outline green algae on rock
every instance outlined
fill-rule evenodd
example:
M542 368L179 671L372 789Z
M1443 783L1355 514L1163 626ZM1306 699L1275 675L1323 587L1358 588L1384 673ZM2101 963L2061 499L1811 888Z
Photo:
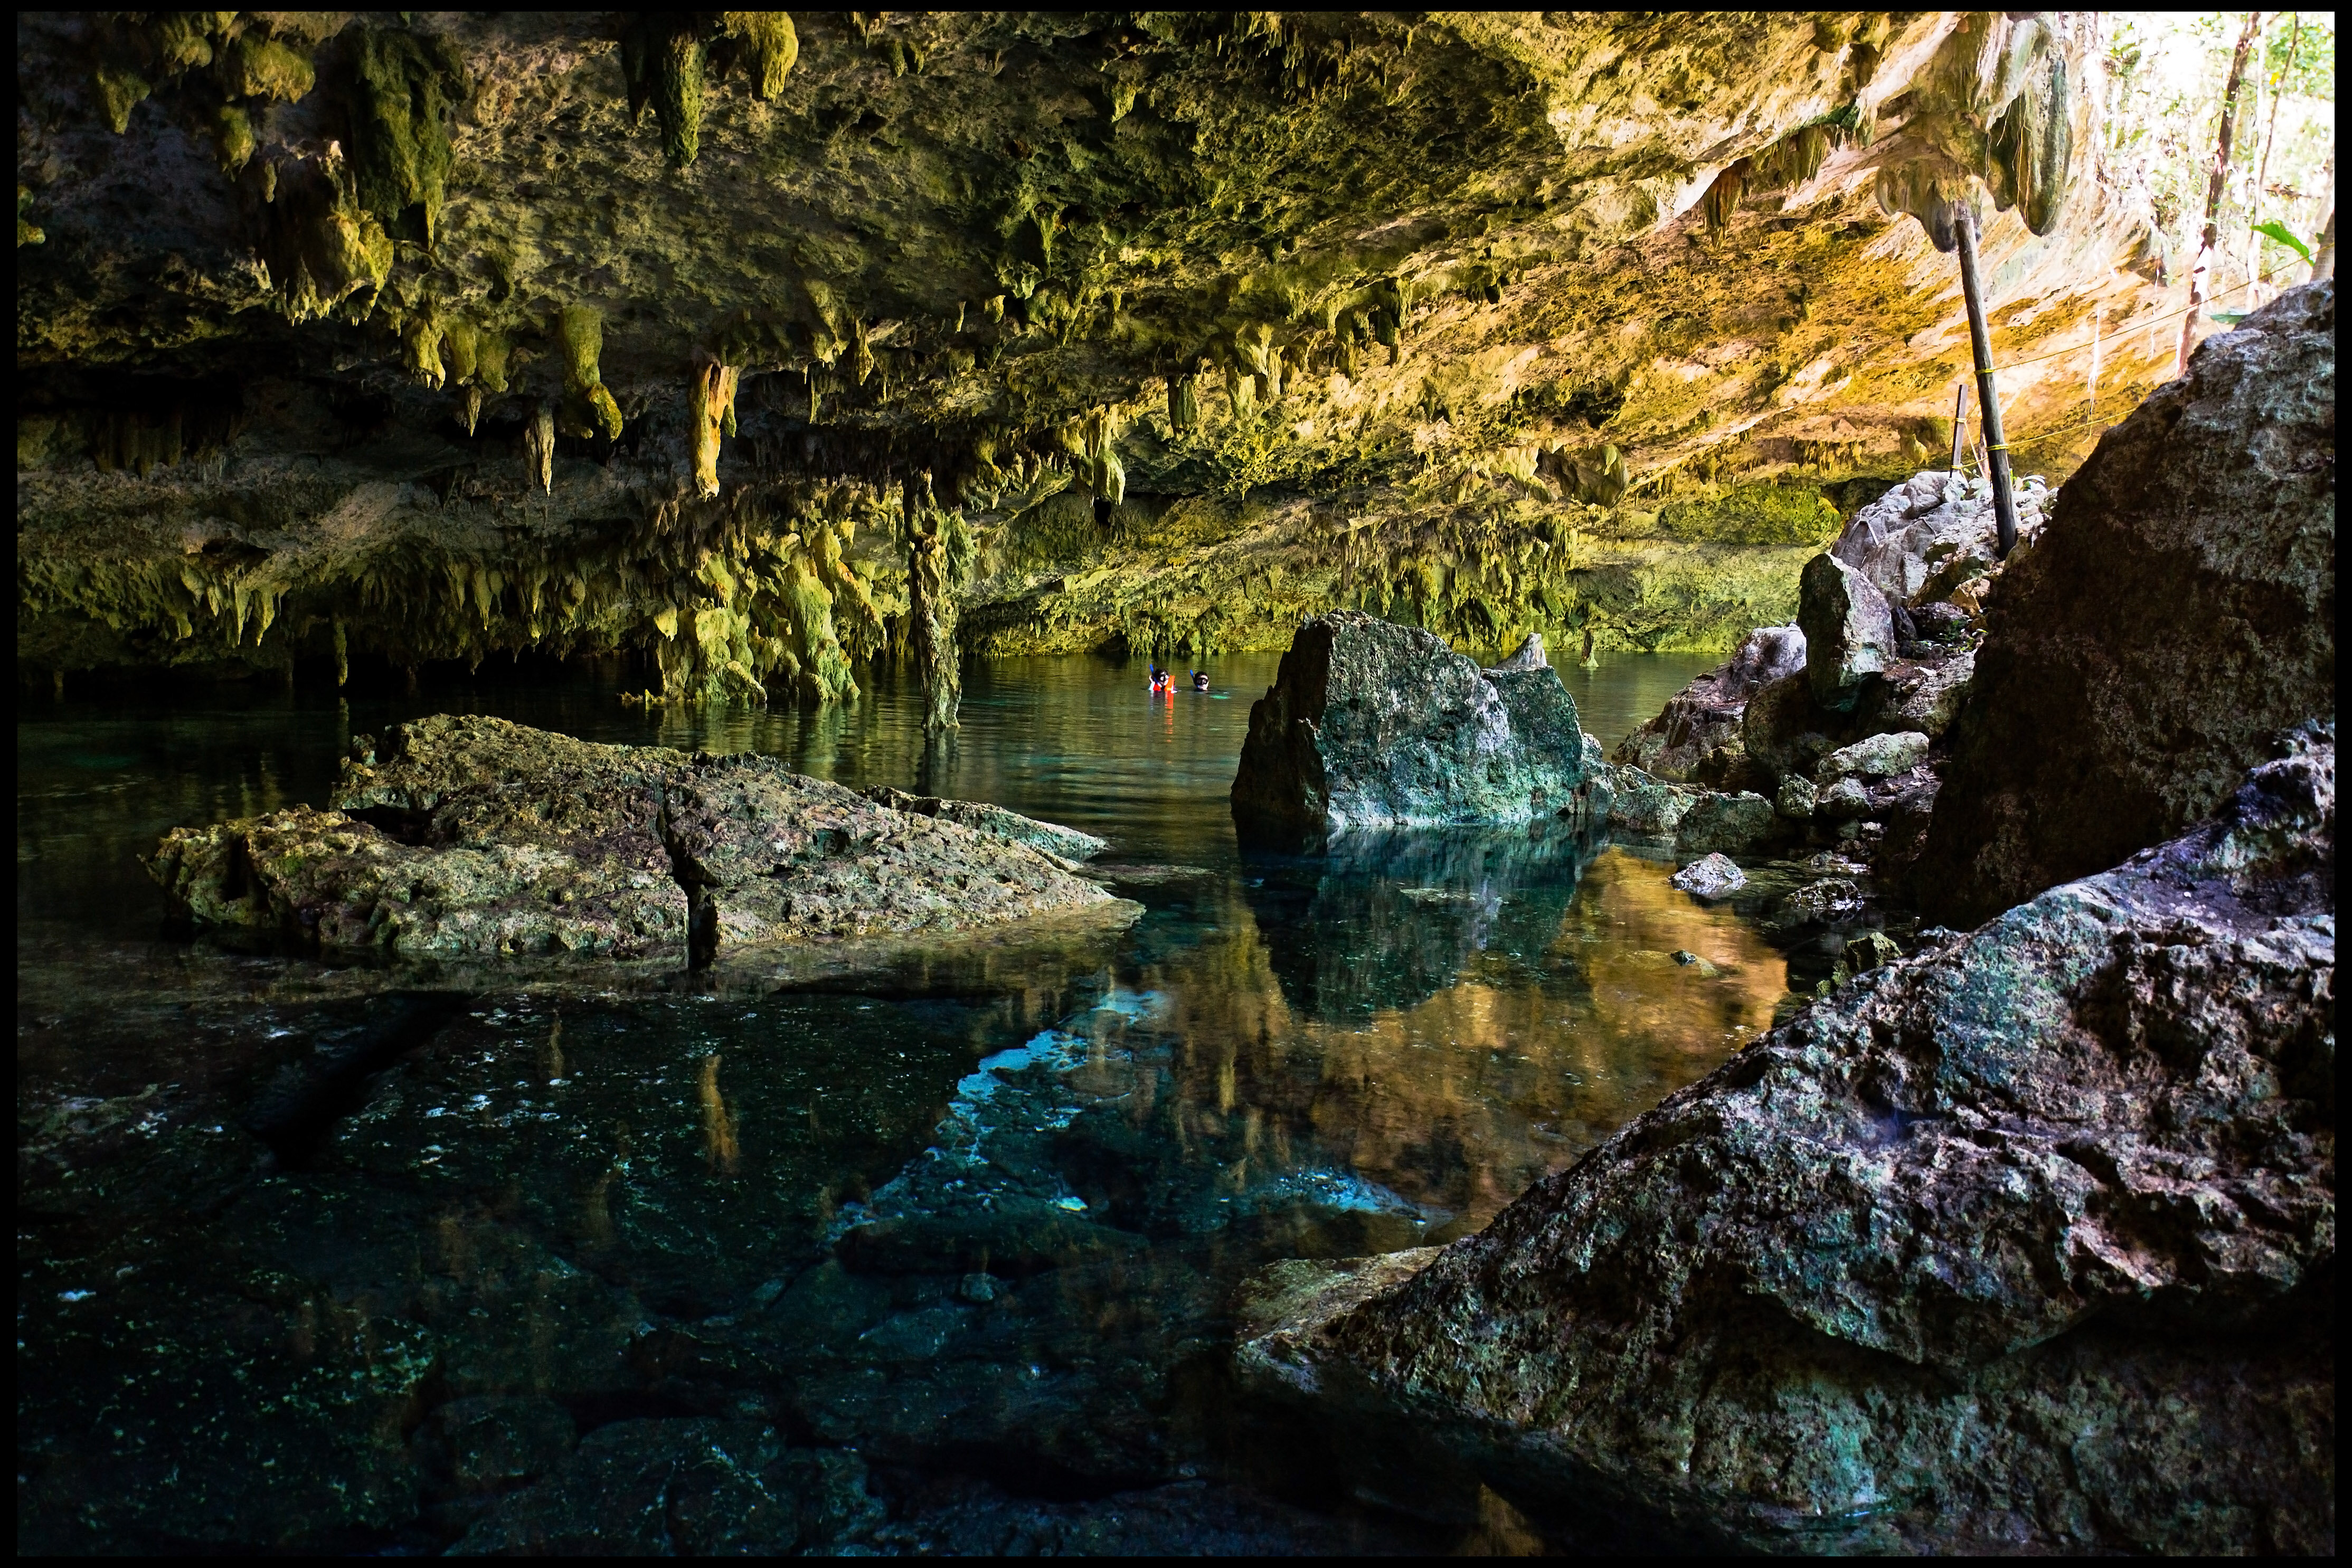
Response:
M711 961L767 945L969 929L1116 901L1004 828L980 832L955 822L953 811L906 814L755 756L720 757L580 742L495 719L439 717L398 726L347 763L333 811L293 810L168 834L148 865L185 916L206 927L249 932L327 954L459 959L554 954ZM1050 825L1028 824L1027 840L1051 837Z

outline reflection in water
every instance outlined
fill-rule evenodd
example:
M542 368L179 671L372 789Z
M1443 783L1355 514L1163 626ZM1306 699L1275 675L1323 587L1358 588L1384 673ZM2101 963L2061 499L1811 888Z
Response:
M1784 965L1739 917L1673 890L1668 864L1538 829L1348 836L1308 856L1242 855L1224 794L1269 658L1229 662L1217 692L1150 698L1131 672L1092 658L1012 661L972 672L960 736L926 748L917 697L881 680L858 704L821 713L638 710L583 686L489 688L342 709L276 696L184 710L67 707L19 721L19 1544L69 1551L304 1546L439 1549L470 1527L485 1483L432 1434L486 1421L556 1436L494 1484L517 1489L569 1453L576 1430L642 1413L745 1419L929 1476L955 1471L1086 1498L1198 1474L1269 1487L1285 1462L1223 1392L1228 1304L1239 1278L1273 1258L1391 1250L1457 1237L1768 1025ZM261 1166L250 1124L274 1086L317 1077L382 1004L324 1000L325 970L166 938L136 856L166 826L325 799L348 729L468 706L601 739L772 752L820 775L990 799L1108 837L1115 889L1147 907L1134 925L900 952L879 974L706 976L631 994L487 982L353 1086L303 1169ZM1524 1552L1538 1540L1492 1494L1441 1497L1414 1500L1435 1536L1387 1514L1373 1538ZM1669 661L1570 677L1604 742L1613 708L1644 717L1687 672ZM1347 1477L1291 1478L1321 1511L1289 1549L1349 1549Z
M1337 836L1318 854L1264 859L1252 866L1249 900L1261 925L1275 932L1275 965L1294 1007L1320 1022L1338 1023L1415 1003L1451 984L1472 955L1489 950L1531 957L1543 952L1574 893L1586 844L1539 823L1514 829L1351 833Z
M704 1058L700 1073L698 1093L702 1113L706 1163L712 1171L730 1175L735 1173L740 1156L733 1117L720 1093L718 1081L721 1058L715 1053Z

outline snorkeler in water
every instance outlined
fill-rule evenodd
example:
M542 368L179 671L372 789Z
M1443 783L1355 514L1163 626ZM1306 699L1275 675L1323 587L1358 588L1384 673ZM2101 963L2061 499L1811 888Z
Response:
M1200 692L1207 692L1210 689L1210 678L1203 672L1195 669L1192 673L1192 681L1193 689Z
M1150 668L1150 687L1154 693L1171 690L1171 679L1169 672L1153 665Z

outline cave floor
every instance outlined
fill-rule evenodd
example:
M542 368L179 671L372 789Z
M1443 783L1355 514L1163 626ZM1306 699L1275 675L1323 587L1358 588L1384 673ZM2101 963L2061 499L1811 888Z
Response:
M1211 695L1149 696L1140 667L1079 656L975 666L952 752L924 753L914 696L892 684L824 712L644 710L592 680L480 679L375 698L214 688L26 701L18 722L19 1550L718 1550L1349 1552L1541 1548L1509 1507L1464 1479L1368 1477L1234 1396L1227 1375L1235 1285L1275 1258L1352 1256L1450 1241L1767 1026L1804 962L1751 900L1710 908L1670 888L1663 855L1517 832L1356 836L1315 857L1243 853L1224 805L1234 758L1274 655L1221 662ZM990 800L1108 837L1106 874L1146 911L1126 931L898 957L887 971L767 984L660 974L472 978L449 1006L446 980L212 949L171 933L136 857L166 827L324 800L349 734L416 714L472 709L598 739L774 753L817 775ZM1649 655L1566 673L1591 729L1613 744L1709 659Z

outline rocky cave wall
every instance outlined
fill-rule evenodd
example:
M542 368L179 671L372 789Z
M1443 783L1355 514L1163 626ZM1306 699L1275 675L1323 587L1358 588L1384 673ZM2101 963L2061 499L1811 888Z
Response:
M627 653L671 697L839 698L874 658L1118 647L1176 657L1284 645L1303 615L1356 605L1488 647L1531 630L1604 647L1717 647L1794 612L1797 569L1874 489L1946 450L1967 341L1953 263L1912 218L1982 180L1996 356L2025 468L2062 477L2090 445L2078 345L2095 308L2114 321L2151 299L2152 244L2093 168L2084 19L2066 14L1482 16L1366 14L22 14L18 22L19 679L83 668ZM2120 413L2165 373L2137 338L2109 346L2103 398Z

